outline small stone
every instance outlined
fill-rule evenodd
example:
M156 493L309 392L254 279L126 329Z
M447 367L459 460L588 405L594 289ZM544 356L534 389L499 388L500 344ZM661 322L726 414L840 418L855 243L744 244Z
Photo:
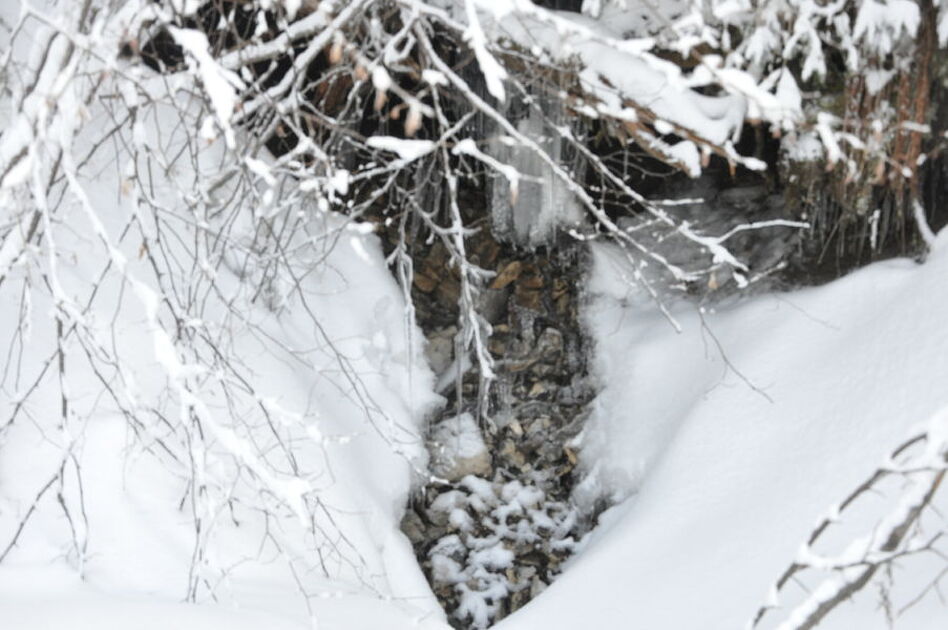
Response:
M438 301L443 305L450 308L456 308L460 294L460 283L452 276L446 275L441 282L437 284L437 291L436 293Z
M530 592L530 597L531 599L535 598L545 590L546 590L547 586L539 577L534 577L531 583Z
M508 372L515 373L524 371L528 369L536 363L537 359L530 359L530 360L514 362L507 365Z
M527 289L534 289L532 290L540 289L544 287L544 278L539 274L523 277L519 285Z
M536 568L527 566L525 567L521 567L517 569L517 583L523 583L532 579L537 573Z
M493 336L488 343L488 348L491 353L495 355L500 356L504 355L506 351L506 345L504 341Z
M512 440L508 439L501 444L501 447L498 453L501 459L506 463L512 464L518 468L522 468L526 463L526 456L516 448L516 446Z
M502 289L488 289L481 292L478 296L477 310L489 323L493 324L501 320L506 313L507 308L508 292Z
M539 381L534 383L527 394L531 398L536 398L550 391L550 385L543 381Z
M515 294L517 304L521 307L535 311L542 311L542 292L537 290L533 290L518 284Z
M414 544L418 544L426 541L428 534L425 530L425 526L418 514L412 509L408 509L403 518L401 524L401 530L409 539Z
M414 274L413 283L416 288L424 293L431 293L437 287L438 283L437 279L432 278L420 272Z
M555 304L556 311L558 315L565 318L569 317L571 309L571 302L567 294L564 294L556 299Z
M558 278L554 280L554 284L552 293L552 297L556 300L566 295L568 290L568 285L564 279Z
M523 435L524 433L521 423L518 420L514 419L510 421L508 426L513 434L518 437Z
M558 330L553 328L546 328L541 334L537 341L536 352L542 357L547 360L557 358L563 351L564 345L562 333Z
M520 276L522 269L522 263L519 261L513 261L505 266L494 279L490 286L490 289L502 289L515 281Z

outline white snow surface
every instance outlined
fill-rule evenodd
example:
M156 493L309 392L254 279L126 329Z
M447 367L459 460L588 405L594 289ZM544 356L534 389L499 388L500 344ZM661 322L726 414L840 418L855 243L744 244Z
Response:
M420 158L435 150L437 146L435 143L429 140L420 140L402 139L389 136L373 136L367 139L366 144L370 147L395 153L401 158L405 164Z
M606 493L618 500L560 579L532 603L497 626L515 630L563 628L743 628L817 521L875 469L908 432L948 403L948 286L948 234L944 231L925 265L899 260L876 264L823 288L755 298L702 315L686 302L671 310L685 331L678 335L659 312L624 282L630 273L611 249L594 245L596 265L587 317L597 344L596 369L605 386L580 446L588 481L577 495L582 501ZM204 571L218 598L195 605L182 603L195 543L185 472L149 451L104 396L95 375L81 372L82 350L74 341L66 348L71 368L63 388L73 397L68 427L59 426L59 385L48 378L0 442L0 544L4 547L69 448L82 472L82 497L88 520L72 523L89 548L80 560L55 488L41 499L12 552L0 566L0 627L5 629L218 628L421 629L446 627L397 524L421 448L417 434L425 409L434 402L432 376L423 364L420 333L404 323L405 302L384 266L378 239L329 215L313 222L315 246L325 266L307 276L303 289L325 328L324 335L289 302L249 308L243 314L271 339L237 334L233 345L256 376L262 403L278 418L308 427L311 442L298 453L313 477L271 478L273 490L300 492L300 481L315 485L346 537L354 567L335 559L326 576L307 572L300 578L314 608L308 614L296 578L273 550L261 545L261 521L247 510L223 511ZM120 191L123 165L99 161L79 181L90 197L88 209L69 196L55 231L61 295L84 305L110 256L123 256L133 277L149 277L136 240L119 237L135 208ZM87 319L90 331L128 362L130 395L177 414L176 404L152 400L167 393L167 380L145 311L123 279L102 285ZM55 350L52 300L39 290L28 313L30 346L23 356L24 382L0 381L2 421ZM0 310L5 354L20 317L11 287L39 273L35 257L23 263L20 232L10 231L0 247L0 269L7 275ZM353 362L375 404L387 412L381 425L372 427L335 365L328 340ZM867 593L831 616L821 628L885 628L874 593ZM945 628L948 612L931 596L896 621L897 629ZM682 123L693 113L723 140L741 117L701 112L700 101L670 105ZM188 172L155 193L170 203L190 193ZM305 552L288 518L273 532L298 557ZM31 141L25 130L5 137L2 155ZM222 286L239 296L241 283L224 266L218 269ZM930 567L906 562L911 593ZM219 319L186 322L186 327L220 332L226 313ZM612 51L576 44L579 53L592 59L612 57ZM393 148L406 161L431 147L401 145ZM77 501L76 477L69 472L64 501ZM107 253L96 239L99 227L118 249ZM227 477L223 456L205 472ZM223 97L216 112L225 122L230 102ZM293 352L269 353L274 339ZM217 173L213 160L205 161L206 177ZM219 402L212 409L226 419L226 407ZM3 112L3 127L10 130L11 112Z
M590 476L576 496L582 500L607 492L621 502L608 511L564 573L544 594L496 627L506 630L573 628L744 628L818 521L873 472L904 439L948 403L948 332L943 325L948 306L948 230L943 230L926 264L901 259L878 263L821 288L761 296L704 314L705 329L695 304L682 303L670 310L684 330L678 335L655 307L620 280L629 273L614 250L596 245L591 304L585 313L597 344L596 368L604 386L582 440L581 460ZM899 497L890 487L891 496L879 496L841 518L827 550L843 556L856 531L869 532ZM819 628L888 628L872 586L829 616ZM944 566L941 560L919 557L898 566L892 595L897 608L917 594ZM915 630L947 627L948 609L932 593L895 620L894 627ZM782 620L803 595L791 586L781 608L768 614L762 628ZM935 500L942 513L948 507L944 491Z
M256 497L235 474L231 496L237 503L217 514L206 561L198 563L217 602L204 593L199 606L183 604L196 540L186 471L165 456L155 442L166 432L157 425L144 441L112 407L95 378L82 364L77 345L70 344L66 388L71 394L70 424L60 427L56 379L45 381L0 441L0 543L5 548L40 490L71 450L81 471L83 507L89 521L76 523L87 550L80 560L73 551L70 529L53 489L41 499L13 550L0 566L0 627L13 629L144 628L444 628L443 618L417 565L410 544L397 528L415 469L425 466L419 423L436 398L431 389L433 377L423 361L420 331L408 336L401 294L386 268L377 238L329 216L314 225L335 247L313 253L326 259L304 282L307 300L318 316L319 331L292 297L281 314L260 306L244 313L269 339L236 328L236 347L251 369L259 400L278 424L291 426L300 476L280 473L261 461L239 423L232 426L228 413L250 414L252 409L228 409L208 391L206 415L216 423L203 473L215 484L228 478L239 460L291 508L299 507L303 493L318 496L328 511L316 521L325 539L314 541L293 515L277 513L267 524L250 507ZM87 318L98 335L111 341L130 367L140 403L162 407L163 359L184 370L173 347L153 351L145 316L115 282L106 282ZM59 231L60 275L68 280L65 291L79 303L87 299L106 259L88 244L81 216L76 216L74 239ZM22 368L30 383L55 347L51 303L40 295L27 318L34 334ZM105 177L94 184L93 202L110 234L118 234L130 211L127 204L113 202L115 181ZM5 423L29 383L7 378L0 389L0 405ZM16 331L19 306L8 297L0 309L0 329ZM233 318L222 311L217 319L189 322L189 326L216 334ZM313 543L327 553L325 571L311 572L299 558L317 558ZM341 371L331 345L343 355L361 383L355 387ZM223 269L218 278L237 301L245 290ZM146 275L145 262L128 251L130 272ZM66 501L76 502L76 478L67 474ZM287 551L284 557L267 541L265 525ZM295 557L302 575L294 577L287 559ZM7 287L24 278L28 269L7 278ZM310 615L301 588L314 597ZM173 403L165 411L176 421Z
M440 401L422 352L422 335L406 317L407 307L371 229L321 209L316 200L294 208L301 220L295 246L298 282L279 276L263 284L252 246L255 216L271 211L263 193L259 202L251 198L228 230L227 246L211 254L170 237L161 255L187 264L168 266L157 281L133 217L154 218L128 181L131 165L159 144L174 156L196 127L194 110L182 103L180 111L160 105L123 139L140 154L114 148L101 151L79 166L63 161L74 173L41 243L21 255L23 225L6 223L0 243L0 326L5 368L0 375L0 552L8 553L0 564L0 627L5 630L149 628L322 629L447 627L399 524L414 474L426 466L420 426L428 410ZM228 167L222 140L195 148L196 162L181 158L151 182L150 192L180 236L220 228L193 210L197 193ZM0 128L45 114L67 138L78 97L73 83L54 102L42 82L34 101L59 105L46 111L28 102L23 111L0 110ZM182 341L192 332L224 347L247 382L230 401L214 386L231 378ZM176 287L207 287L212 278L218 291L203 292L203 316L170 324L160 300ZM93 104L71 146L83 159L111 126L109 115ZM0 186L5 211L19 221L20 181L7 178ZM56 314L65 320L63 378L57 376ZM275 434L291 443L295 462L288 466ZM135 421L121 414L103 384L107 382ZM3 134L3 143L33 143L32 136ZM274 184L261 162L254 171L265 188ZM204 431L188 433L189 415L199 416ZM49 159L46 145L36 144L37 164ZM197 584L196 604L184 603L191 583ZM60 394L69 398L68 414L62 419ZM4 3L0 15L11 21L16 13ZM63 469L62 481L42 490ZM101 372L90 370L90 353ZM204 555L195 559L198 538Z
M386 268L375 236L344 232L321 270L308 283L308 297L326 331L325 340L298 312L277 317L261 308L246 315L305 360L297 362L268 350L264 341L248 335L238 344L254 371L262 402L279 422L299 422L301 433L294 448L306 478L271 476L265 468L259 471L274 493L285 492L292 507L294 492L316 493L335 523L319 522L328 539L317 542L338 549L328 554L326 574L305 571L298 586L286 560L266 541L263 520L240 504L255 500L235 477L236 512L219 513L204 572L218 602L202 595L199 606L183 604L196 534L187 495L187 472L145 450L124 418L111 411L91 373L82 373L77 357L68 378L77 435L73 450L82 473L87 554L80 563L72 552L68 525L53 490L44 496L11 553L0 566L0 626L11 629L148 628L444 628L443 618L418 567L410 545L397 528L411 483L411 467L424 466L417 424L434 398L417 331L411 349L407 345L400 294ZM0 539L5 547L40 489L58 469L66 437L56 430L58 395L51 383L29 399L28 412L4 433L0 449ZM111 320L115 304L106 297L93 313L135 367L142 400L148 400L162 376L137 310L127 309ZM49 352L50 305L38 299L31 319L37 341L29 349L27 373L33 376ZM299 558L315 555L311 538L280 514L268 524L281 544ZM97 258L88 252L63 265L75 295L87 295ZM361 391L349 385L326 345L331 342L349 359L364 383ZM222 429L220 447L248 460L254 456L244 438ZM0 407L7 418L18 397L9 380L0 394ZM212 480L230 474L228 456L208 460ZM0 327L14 331L16 306L10 301L0 309ZM358 402L361 393L386 412L369 420ZM226 427L226 409L215 404L213 411ZM310 616L300 589L314 595ZM60 248L69 251L82 244L61 239ZM197 326L219 331L218 322L193 322ZM74 482L66 484L67 497L75 497Z

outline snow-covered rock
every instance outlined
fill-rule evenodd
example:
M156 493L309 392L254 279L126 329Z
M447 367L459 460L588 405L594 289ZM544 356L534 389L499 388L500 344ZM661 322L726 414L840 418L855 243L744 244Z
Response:
M465 412L447 418L441 421L432 429L429 449L432 454L431 468L434 474L450 481L457 481L468 475L488 477L491 471L491 458L477 422L470 413Z

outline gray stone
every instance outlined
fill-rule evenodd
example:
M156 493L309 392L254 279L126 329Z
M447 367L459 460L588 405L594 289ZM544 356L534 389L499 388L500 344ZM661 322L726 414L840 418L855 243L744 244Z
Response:
M412 509L408 509L401 523L401 530L409 539L414 544L422 543L428 539L429 534L426 530L425 526L418 514Z
M537 341L536 348L536 353L546 361L555 360L562 354L564 345L562 333L554 328L546 328L541 334Z
M452 326L432 333L427 340L425 347L425 355L429 365L436 376L440 375L452 365L454 358L454 338L457 331L456 327Z
M500 322L505 316L507 311L508 295L508 289L500 288L502 289L485 289L479 293L478 299L477 310L489 323L494 324Z

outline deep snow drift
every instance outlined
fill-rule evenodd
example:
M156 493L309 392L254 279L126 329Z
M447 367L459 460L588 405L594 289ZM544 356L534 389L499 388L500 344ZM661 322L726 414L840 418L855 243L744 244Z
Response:
M685 332L677 335L659 312L622 282L623 265L609 248L597 248L588 319L598 341L598 370L605 386L584 437L582 457L591 474L584 487L588 498L607 490L627 499L604 515L601 524L558 582L525 608L497 626L516 630L578 627L743 628L820 516L867 476L908 433L948 401L948 342L942 320L948 306L948 233L943 233L925 265L899 260L876 264L830 285L789 294L764 295L704 315L705 327L693 305L672 310ZM220 585L220 602L196 606L179 603L193 543L188 516L177 511L179 482L148 455L127 447L127 429L117 417L91 417L82 449L90 547L81 582L69 550L64 521L51 496L0 570L0 616L9 628L159 627L202 628L298 628L312 625L296 586L279 562L248 562ZM358 583L316 579L313 618L320 628L445 627L394 524L408 482L395 464L380 465L380 447L368 432L351 443L333 495L362 507L340 526L354 540L374 571L375 592ZM333 296L324 307L368 316L332 333L357 345L366 361L385 372L393 354L369 328L387 329L399 345L401 307L382 309L379 303L399 301L393 283L385 277L372 237L357 234L336 249L333 268L365 269L357 285L335 285L334 275L314 279L314 292ZM5 438L2 478L4 532L23 512L58 450L42 443L35 426L25 423ZM886 628L875 590L868 590L829 618L825 628ZM942 566L917 557L896 573L897 607L919 592ZM943 628L948 615L936 596L931 594L896 620L895 628ZM233 530L222 553L243 554L259 541L259 532ZM310 386L287 371L272 375L290 400ZM887 502L868 507L861 526L881 514ZM373 396L402 389L374 379ZM341 406L337 412L351 420L360 414Z
M261 212L280 220L266 201L276 198L277 179L260 176L264 188L239 191L221 144L192 137L200 119L200 104L157 78L139 86L165 92L166 104L131 104L140 94L128 89L86 106L82 82L57 81L64 41L32 21L13 52L36 70L37 88L18 108L0 108L0 155L10 156L26 146L36 173L0 181L0 332L0 628L156 628L444 628L442 614L398 526L413 476L426 467L421 422L438 399L422 351L422 335L405 317L407 307L370 229L321 208L313 194L291 212L293 255L279 273L265 277L276 256L262 248L257 229ZM22 247L33 212L45 220L39 246ZM137 123L115 125L108 103L118 103L120 116L139 113ZM3 3L0 16L15 23L16 3ZM229 217L216 202L237 195Z
M119 134L122 148L82 163L81 176L48 196L62 198L41 247L22 251L20 218L3 218L0 407L0 628L63 628L446 628L399 523L414 472L424 469L422 421L437 400L417 329L404 319L409 309L384 263L377 239L363 227L315 207L303 209L290 276L264 281L267 252L256 252L252 206L226 225L206 223L191 208L207 210L229 187L209 188L228 164L214 147L193 148L191 132L204 127L175 88L166 101L181 105ZM754 298L704 314L684 303L672 312L684 329L678 335L654 306L635 291L620 257L597 246L588 320L597 342L598 371L604 388L579 447L588 476L576 498L590 505L604 493L617 501L559 581L500 628L744 628L818 520L876 468L893 448L948 401L948 289L948 234L943 234L925 266L901 260L878 264L823 288ZM80 88L48 74L22 111L2 110L2 159L30 148L37 181L54 158L54 141L70 144L82 110L83 128L72 147L81 159L115 123L100 107L83 108ZM923 554L899 562L889 597L896 614L938 574L945 562ZM886 627L877 589L870 589L828 619L826 628ZM831 555L887 512L898 487L841 522L823 550ZM894 621L908 630L946 627L948 615L933 591ZM0 206L22 211L27 168L4 180ZM148 230L163 221L166 267L156 274L147 255L162 240ZM191 308L180 320L155 309L163 290ZM253 162L263 203L278 196L265 164ZM156 164L157 156L186 154L193 149L196 163ZM40 116L52 131L43 143L27 132ZM788 589L779 602L793 606L803 594ZM720 125L722 139L740 120L732 117ZM785 607L766 617L768 625L781 620ZM15 3L0 6L9 21ZM928 532L945 525L922 521Z
M948 231L943 231L925 265L901 259L878 263L821 288L758 297L704 314L691 303L672 310L684 331L677 335L667 320L622 280L627 271L621 257L608 247L598 247L588 319L597 341L599 374L604 385L592 420L584 432L582 459L590 474L579 495L589 500L605 491L627 499L603 515L587 546L546 593L497 627L512 630L588 627L611 628L744 628L768 597L769 588L792 561L818 520L870 475L910 433L948 403L948 334L943 323L948 307ZM930 554L900 561L891 591L892 609L896 614L944 570L944 560ZM841 554L854 533L869 530L892 506L898 486L841 518L823 554ZM871 586L827 618L821 628L887 628L878 589ZM894 619L896 629L944 628L948 623L948 607L930 590L925 598ZM801 597L801 589L790 587L779 602L785 607L769 613L763 627L781 620ZM943 522L922 523L929 536L945 528ZM934 498L943 515L948 508L945 490Z
M187 451L174 450L179 431L143 415L141 426L132 425L116 412L78 356L78 344L70 343L67 388L74 393L69 424L59 424L57 380L46 380L0 437L0 540L5 548L24 519L27 525L0 567L0 626L7 628L302 628L445 628L410 545L397 528L414 468L423 467L419 423L433 400L433 378L420 353L421 333L405 329L401 295L387 271L376 238L331 220L322 225L334 248L305 283L306 301L320 315L316 322L291 307L280 317L262 307L245 312L248 321L233 328L240 354L251 367L256 396L293 445L298 475L280 474L274 444L254 466L274 494L302 486L322 503L315 524L299 523L298 515L278 509L266 516L257 510L267 504L236 464L253 460L252 442L270 439L265 428L245 429L246 409L231 407L205 392L221 431L193 465L205 466L208 502L196 509L204 528L211 531L200 561L194 562L197 532L190 498ZM164 368L152 355L152 342L139 310L120 298L119 287L107 283L86 318L135 369L141 403L161 405ZM7 378L0 401L6 419L55 347L48 301L37 298L31 318L34 340L26 351L22 382ZM63 237L58 244L77 263L64 265L70 293L82 301L92 290L103 260ZM66 487L53 486L30 510L35 498L66 461ZM198 607L181 603L195 571L199 579ZM16 330L17 309L6 303L0 320L4 330ZM229 320L225 315L196 325L217 332ZM84 517L71 524L58 504L60 491L73 518ZM72 524L85 547L81 555L74 550ZM235 282L231 298L238 300L243 289ZM224 496L217 495L221 484L232 484ZM308 564L318 557L323 566L316 570ZM174 424L175 405L166 410Z

